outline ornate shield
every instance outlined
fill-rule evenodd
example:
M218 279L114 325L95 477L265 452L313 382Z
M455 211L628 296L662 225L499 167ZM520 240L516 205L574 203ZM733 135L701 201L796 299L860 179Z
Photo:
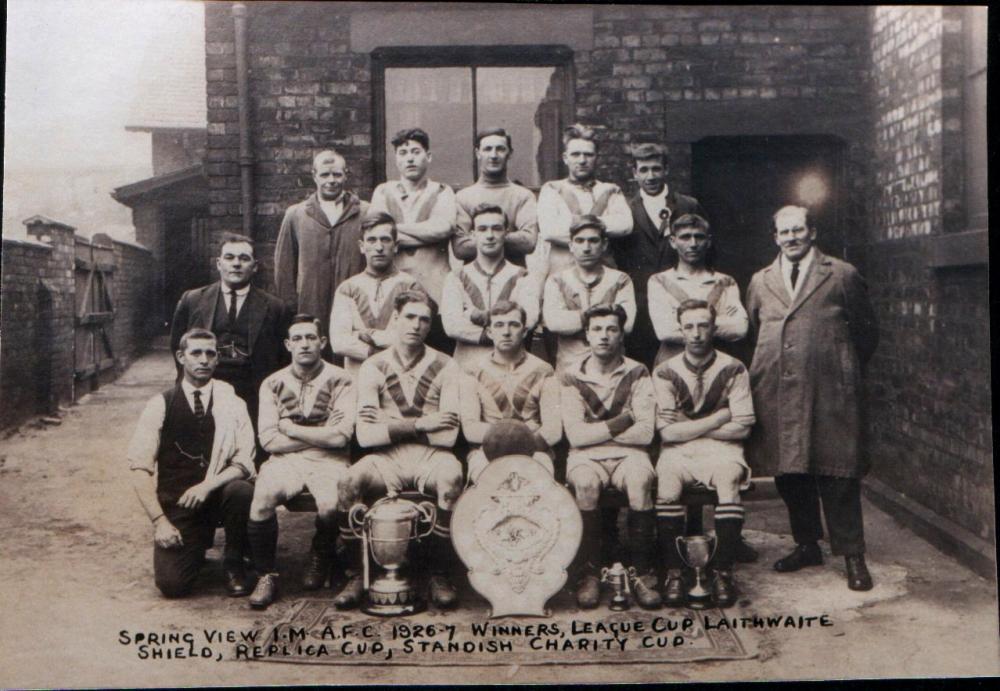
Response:
M567 578L566 569L576 554L582 534L582 523L579 512L570 493L554 481L545 468L528 456L512 455L492 461L477 479L476 485L465 491L456 504L452 520L452 537L457 553L469 570L470 583L492 606L491 617L513 615L546 615L545 603L563 586Z

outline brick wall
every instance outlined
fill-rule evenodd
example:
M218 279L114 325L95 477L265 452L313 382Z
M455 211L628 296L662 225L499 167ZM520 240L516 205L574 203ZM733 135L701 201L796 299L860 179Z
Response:
M994 538L988 283L988 270L984 264L935 269L932 249L952 231L963 230L961 134L961 20L955 8L927 7L873 7L871 40L874 135L872 222L868 230L866 274L880 320L883 341L869 370L870 428L875 477L983 538Z
M2 310L0 328L0 428L15 426L35 415L55 411L58 405L71 402L74 397L74 375L75 319L77 299L75 283L75 245L83 239L75 236L73 227L36 216L28 224L29 241L3 239ZM152 259L148 250L136 245L111 241L104 236L106 244L113 244L116 267L112 292L116 310L112 341L116 357L116 372L120 372L146 345L151 335L148 305Z

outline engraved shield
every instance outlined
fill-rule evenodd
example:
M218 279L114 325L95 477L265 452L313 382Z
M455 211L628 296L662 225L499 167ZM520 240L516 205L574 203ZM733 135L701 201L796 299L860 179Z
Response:
M570 493L554 481L545 468L527 455L511 455L492 461L477 479L477 484L465 491L456 504L452 520L452 538L457 553L468 568L470 583L492 606L491 617L514 615L546 615L545 603L563 586L567 578L566 569L576 554L582 534L582 523L579 512Z

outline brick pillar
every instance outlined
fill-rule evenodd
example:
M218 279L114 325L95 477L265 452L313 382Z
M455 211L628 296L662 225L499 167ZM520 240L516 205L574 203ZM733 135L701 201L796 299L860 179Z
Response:
M35 216L24 221L28 234L52 246L53 250L40 278L51 299L47 317L48 324L42 325L49 337L49 385L50 399L47 407L53 411L59 404L72 402L74 391L74 365L76 296L74 268L75 260L75 229L68 225L40 216Z

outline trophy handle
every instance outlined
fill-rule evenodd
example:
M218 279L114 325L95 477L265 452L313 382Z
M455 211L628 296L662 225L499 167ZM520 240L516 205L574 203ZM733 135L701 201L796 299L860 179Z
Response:
M717 536L711 537L712 549L711 554L708 560L710 564L714 558L715 554L717 550L719 540Z
M606 567L601 568L600 576L600 580L602 583L607 582L607 578L609 571L610 570Z
M675 536L675 543L678 554L686 566L690 567L690 565L687 561L684 550L682 549L682 545L685 541L683 536Z
M419 533L415 536L419 539L424 538L432 533L436 523L436 506L432 503L428 501L424 501L414 505L421 516L420 520L428 524L426 532Z
M357 503L349 509L348 516L349 526L356 537L362 538L364 531L364 518L367 513L368 507L362 503Z

